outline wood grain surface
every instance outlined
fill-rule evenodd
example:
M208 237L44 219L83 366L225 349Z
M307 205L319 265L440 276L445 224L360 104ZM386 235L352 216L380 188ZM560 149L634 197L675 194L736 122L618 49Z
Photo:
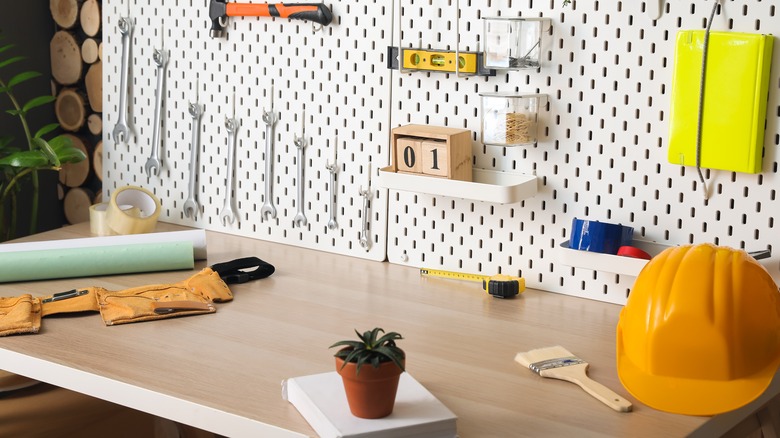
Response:
M285 378L331 371L334 366L330 344L376 326L401 333L406 338L398 343L407 353L407 370L458 416L457 426L460 438L568 436L587 437L668 437L689 435L710 419L662 413L638 402L620 385L615 366L615 330L621 306L530 289L516 299L502 300L489 297L474 283L420 276L415 269L207 231L209 261L197 263L197 268L246 256L256 256L276 266L276 273L267 279L231 286L235 301L218 305L214 314L107 327L97 314L44 318L39 334L0 338L0 364L1 368L228 436L295 436L315 434L293 406L281 399L280 384ZM590 363L589 376L635 403L632 413L617 413L571 383L543 378L514 362L515 353L558 344ZM101 286L112 290L183 280L196 271L169 272L44 281L0 285L0 297L26 293L41 295L86 286ZM89 235L89 224L81 224L31 237L25 240L74 238ZM158 230L180 229L174 225L158 224Z

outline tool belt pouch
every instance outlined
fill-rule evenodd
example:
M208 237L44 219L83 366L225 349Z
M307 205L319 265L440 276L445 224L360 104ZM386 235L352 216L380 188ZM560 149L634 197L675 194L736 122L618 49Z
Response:
M98 304L101 315L107 326L129 323L216 312L215 306L204 296L179 285L156 285L154 286L144 286L117 292L102 290L97 291Z
M230 301L233 299L233 295L228 286L223 280L218 273L208 266L188 279L175 284L175 286L184 288L194 293L199 295L208 301L217 303Z
M96 291L102 288L89 287L88 288L76 289L52 295L41 299L42 307L42 316L65 313L90 312L96 312L99 310L96 297Z
M116 292L100 288L96 288L97 303L102 317L106 325L113 325L182 316L217 312L213 302L224 302L232 300L233 296L230 290L219 274L210 268L205 268L186 280L173 284L143 286Z
M16 297L4 298L0 298L0 336L28 333L36 333L40 330L42 312L40 300L31 296L30 293Z

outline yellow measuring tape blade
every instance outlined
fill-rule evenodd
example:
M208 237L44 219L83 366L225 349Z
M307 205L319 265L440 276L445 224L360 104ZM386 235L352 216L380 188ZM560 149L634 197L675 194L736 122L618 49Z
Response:
M453 279L469 281L482 282L482 281L490 278L489 276L483 275L463 273L442 270L422 268L420 270L420 274L423 275Z
M435 269L421 268L419 273L423 276L429 276L468 281L481 282L483 290L493 296L500 298L511 298L525 290L525 279L521 277L516 277L500 274L491 276L475 274L463 273Z

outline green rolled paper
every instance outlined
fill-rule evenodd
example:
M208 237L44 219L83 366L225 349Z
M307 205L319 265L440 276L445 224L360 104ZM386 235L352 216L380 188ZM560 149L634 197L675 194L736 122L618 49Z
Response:
M194 267L193 243L189 241L178 242L142 243L110 246L22 251L0 253L0 282L12 282L64 278L85 277L105 275L190 269Z

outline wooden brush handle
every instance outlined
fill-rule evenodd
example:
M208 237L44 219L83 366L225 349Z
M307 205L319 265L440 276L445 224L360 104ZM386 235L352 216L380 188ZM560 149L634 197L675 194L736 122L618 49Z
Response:
M628 412L632 410L632 404L628 401L610 389L588 377L586 372L588 366L587 362L582 364L573 365L544 370L539 374L543 377L560 379L574 383L578 385L591 395L613 409L620 412Z

